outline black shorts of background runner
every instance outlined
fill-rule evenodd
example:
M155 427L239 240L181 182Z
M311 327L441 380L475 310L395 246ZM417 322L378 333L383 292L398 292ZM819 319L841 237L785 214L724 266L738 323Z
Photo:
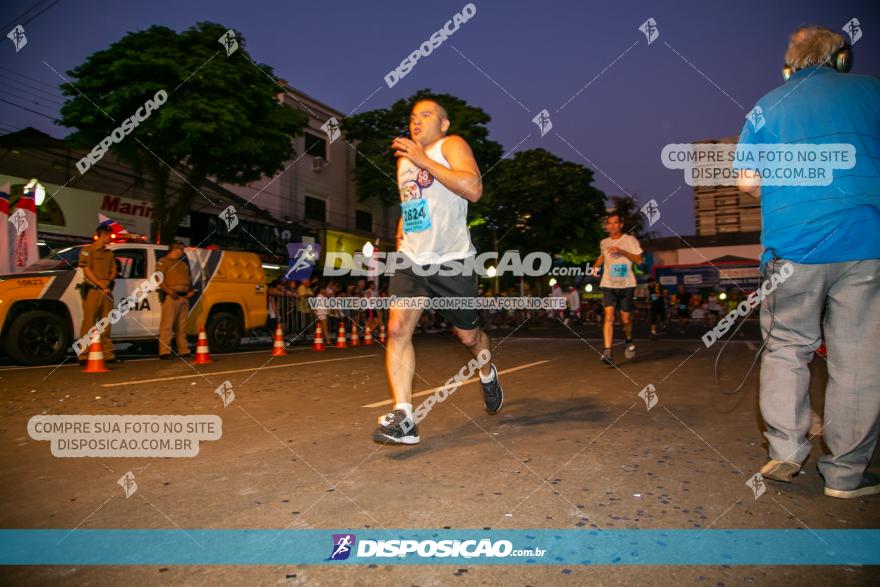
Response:
M412 297L445 298L450 297L477 298L478 292L478 276L474 274L469 276L459 275L417 275L410 267L397 269L391 277L388 294L399 298ZM456 327L463 330L470 330L478 328L480 323L477 309L438 309L437 311ZM440 267L449 271L452 267L445 265Z
M666 320L666 312L665 305L662 301L660 302L652 302L650 308L650 322L653 326Z
M606 288L601 288L603 295L603 307L613 306L623 312L631 313L633 310L633 303L635 287L621 288Z

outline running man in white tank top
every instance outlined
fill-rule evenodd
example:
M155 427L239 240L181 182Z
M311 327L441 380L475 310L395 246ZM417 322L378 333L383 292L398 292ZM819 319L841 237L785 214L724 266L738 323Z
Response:
M396 137L391 146L398 161L398 182L401 198L401 219L397 226L398 250L410 263L421 267L434 266L434 271L415 271L411 268L397 269L391 278L389 293L400 298L477 297L477 274L464 275L462 271L450 271L452 261L460 262L475 255L467 224L467 202L477 202L482 195L481 175L469 145L459 136L446 134L450 125L446 110L433 100L421 100L413 106L409 122L410 138ZM394 402L394 411L381 417L373 440L386 444L415 444L419 442L417 425L422 413L413 415L412 384L415 368L415 360L412 335L422 313L420 309L391 308L389 313L386 370ZM488 337L480 328L476 309L439 310L453 325L460 340L478 360L482 357L489 359L478 369L487 413L495 414L502 408L503 396L495 366L491 362Z

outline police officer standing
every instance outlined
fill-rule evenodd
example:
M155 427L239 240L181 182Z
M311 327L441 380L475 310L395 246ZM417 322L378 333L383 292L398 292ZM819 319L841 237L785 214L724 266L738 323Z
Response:
M170 246L168 254L158 261L157 270L162 272L164 277L160 286L161 308L159 355L162 360L172 360L171 347L172 330L176 330L177 351L181 358L188 358L190 354L187 344L186 331L186 323L189 307L189 299L197 292L192 287L190 268L184 254L184 244L180 241L174 241Z
M88 332L101 319L107 317L113 307L113 282L118 273L114 254L107 246L111 239L111 229L107 226L98 226L95 231L93 243L82 248L79 255L78 265L82 270L86 280L80 285L83 302L83 314L80 332L82 337L87 336ZM111 325L108 323L105 329L100 335L104 360L109 363L121 363L121 359L115 358L111 337ZM88 348L79 357L79 364L85 365L88 355Z

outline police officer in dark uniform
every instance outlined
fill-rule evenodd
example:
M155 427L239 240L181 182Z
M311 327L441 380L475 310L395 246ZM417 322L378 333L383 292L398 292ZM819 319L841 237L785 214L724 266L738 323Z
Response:
M186 324L189 308L189 299L197 292L192 286L190 267L184 254L184 244L180 241L173 241L166 256L159 260L157 270L163 273L163 280L160 286L161 308L161 316L159 334L160 341L159 350L160 359L167 360L172 358L170 345L173 331L176 331L176 342L178 354L182 359L190 356L187 344L186 331Z
M79 255L78 266L82 269L85 279L81 286L83 305L83 314L80 332L81 337L87 336L88 332L100 320L108 316L114 305L113 294L113 282L117 275L117 268L115 256L107 246L111 239L111 229L107 226L100 225L95 230L93 243L82 248ZM104 360L110 363L121 363L121 359L115 358L111 336L111 326L109 323L100 335ZM85 364L88 356L88 347L79 357L80 364Z

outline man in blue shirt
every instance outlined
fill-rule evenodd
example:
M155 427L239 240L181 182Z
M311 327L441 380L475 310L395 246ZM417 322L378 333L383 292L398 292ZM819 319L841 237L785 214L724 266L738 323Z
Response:
M810 454L809 362L824 338L827 349L828 376L824 416L824 441L832 453L819 458L818 468L825 481L825 495L848 498L880 493L880 478L867 471L880 431L880 363L874 349L880 329L880 79L848 73L852 50L841 35L822 27L801 27L792 34L786 56L786 83L763 96L748 116L741 133L734 166L739 172L739 189L761 199L763 252L761 263L765 279L777 274L761 307L761 324L766 343L760 379L760 402L771 459L760 471L767 478L790 483ZM780 155L787 151L792 153L789 164Z

